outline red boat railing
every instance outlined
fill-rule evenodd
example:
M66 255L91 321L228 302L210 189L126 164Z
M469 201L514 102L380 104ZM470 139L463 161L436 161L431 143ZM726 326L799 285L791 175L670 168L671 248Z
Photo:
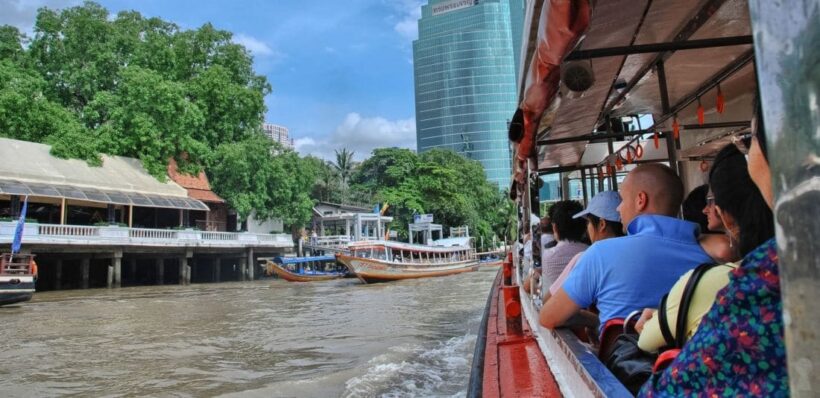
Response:
M0 275L27 275L36 273L36 266L34 262L34 255L30 254L17 254L3 253L0 257Z

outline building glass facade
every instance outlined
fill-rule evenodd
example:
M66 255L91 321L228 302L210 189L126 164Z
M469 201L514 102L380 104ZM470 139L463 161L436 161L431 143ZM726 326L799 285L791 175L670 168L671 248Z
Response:
M413 43L417 145L419 153L434 148L448 148L483 164L488 179L503 188L509 185L511 170L511 155L507 134L507 125L517 106L516 74L518 70L519 54L523 24L523 0L431 0L422 9L422 16L419 22L419 38Z

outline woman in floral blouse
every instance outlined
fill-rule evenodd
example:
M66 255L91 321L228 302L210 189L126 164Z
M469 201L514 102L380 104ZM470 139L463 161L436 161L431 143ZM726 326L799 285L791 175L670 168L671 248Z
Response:
M782 304L779 280L778 260L774 237L745 256L740 267L731 273L728 285L718 293L714 304L695 334L686 344L678 356L666 370L653 376L643 387L638 395L643 397L712 396L758 396L787 397L789 393L782 313ZM759 117L752 121L754 133L748 155L748 167L751 177L771 209L773 202L771 174L765 154L765 139L762 121Z

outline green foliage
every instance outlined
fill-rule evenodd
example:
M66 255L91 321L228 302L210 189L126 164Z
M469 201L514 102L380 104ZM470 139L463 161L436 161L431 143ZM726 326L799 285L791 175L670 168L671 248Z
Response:
M412 222L413 213L432 213L437 223L441 223L445 228L469 225L473 236L482 237L488 245L494 235L500 240L510 233L510 220L514 220L514 206L492 183L488 182L480 163L465 158L452 151L440 149L428 151L418 155L408 149L390 148L374 149L372 156L362 163L351 179L351 190L369 190L375 192L375 200L390 205L388 213L394 217L392 228L398 231L400 238L407 239L407 225ZM504 212L507 208L511 209L509 216Z
M273 147L260 133L265 107L263 99L272 90L266 79L253 71L251 54L243 47L232 42L232 34L207 24L192 30L182 30L175 24L156 18L146 18L134 11L121 12L114 18L99 4L87 2L80 6L58 10L39 8L31 41L11 26L0 26L0 134L11 138L52 144L53 155L83 159L99 166L102 153L140 158L147 172L164 181L169 159L175 158L182 171L194 173L204 169L213 178L211 186L245 217L254 210L260 218L282 218L286 224L307 222L313 204L309 194L319 169L292 152Z

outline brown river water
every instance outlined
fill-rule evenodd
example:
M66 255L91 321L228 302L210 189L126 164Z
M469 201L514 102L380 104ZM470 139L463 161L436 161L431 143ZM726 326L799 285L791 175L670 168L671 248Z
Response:
M497 268L445 277L364 286L355 279L298 284L273 279L248 282L62 291L38 293L31 302L0 309L0 397L63 396L282 397L465 396L478 324Z

